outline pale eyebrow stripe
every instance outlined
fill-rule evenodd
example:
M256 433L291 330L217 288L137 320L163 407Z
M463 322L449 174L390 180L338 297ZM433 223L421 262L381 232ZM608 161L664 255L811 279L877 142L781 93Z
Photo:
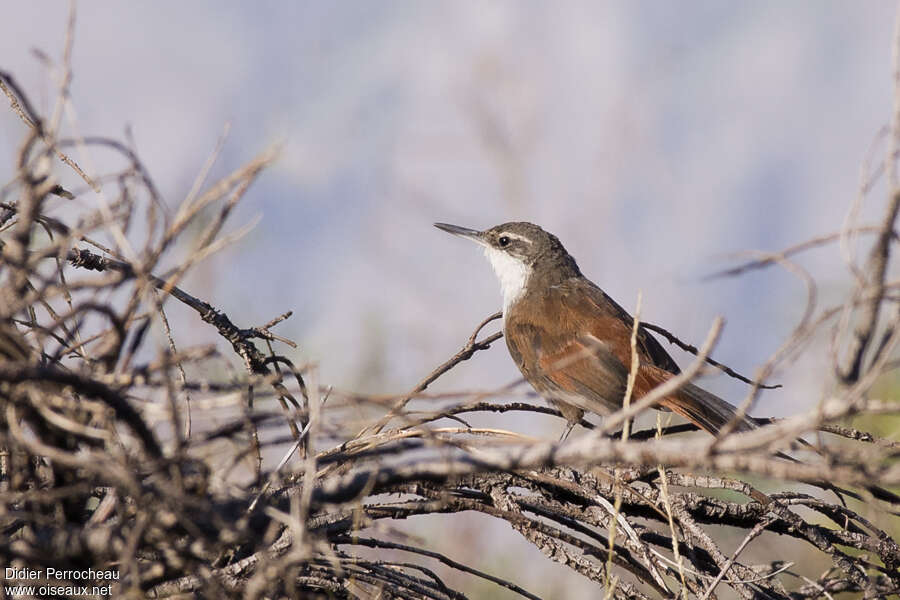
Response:
M504 236L508 237L532 244L532 240L531 240L526 237L519 234L514 233L510 232L502 232L500 236Z

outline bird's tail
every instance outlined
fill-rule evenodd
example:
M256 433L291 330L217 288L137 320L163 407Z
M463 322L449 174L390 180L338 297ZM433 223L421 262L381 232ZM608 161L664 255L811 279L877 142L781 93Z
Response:
M660 405L682 416L711 434L715 435L728 423L736 418L736 407L711 393L691 384L687 384L678 392L662 401ZM892 492L876 485L863 486L877 499L900 506L900 497ZM861 500L861 496L855 492L838 487L828 482L811 480L810 484L835 492L839 497L846 496ZM734 431L749 431L760 426L754 418L745 415L737 423ZM779 451L776 456L792 462L802 462Z
M661 401L660 405L682 416L711 434L715 435L728 423L735 419L737 412L734 406L715 395L695 385L688 383L675 394ZM747 431L758 427L754 419L746 415L737 421L734 431Z

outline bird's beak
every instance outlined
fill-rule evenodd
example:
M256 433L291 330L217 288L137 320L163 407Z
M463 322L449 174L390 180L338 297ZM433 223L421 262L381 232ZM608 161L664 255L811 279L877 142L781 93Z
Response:
M483 232L454 225L443 223L434 223L434 226L451 234L471 240L481 245L485 245Z

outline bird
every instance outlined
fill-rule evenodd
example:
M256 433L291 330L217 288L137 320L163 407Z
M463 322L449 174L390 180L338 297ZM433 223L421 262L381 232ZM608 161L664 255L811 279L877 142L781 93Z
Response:
M547 401L558 408L568 425L561 439L565 439L588 411L604 417L622 408L632 361L633 317L598 286L582 274L576 262L556 236L529 222L509 222L480 231L445 223L433 223L441 230L472 241L481 246L499 281L503 298L502 325L508 351L524 378ZM734 421L733 430L746 431L758 427L752 417L738 415L733 405L696 385L687 383L674 393L660 400L654 408L678 414L714 436L728 423ZM645 327L639 324L636 336L636 351L639 362L635 375L632 397L635 401L679 373L679 367L670 355Z

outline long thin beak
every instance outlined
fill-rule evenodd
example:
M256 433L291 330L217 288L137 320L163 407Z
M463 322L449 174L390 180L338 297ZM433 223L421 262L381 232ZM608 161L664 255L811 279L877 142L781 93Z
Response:
M479 231L454 225L443 223L434 223L434 226L453 235L469 239L484 246L483 233Z

